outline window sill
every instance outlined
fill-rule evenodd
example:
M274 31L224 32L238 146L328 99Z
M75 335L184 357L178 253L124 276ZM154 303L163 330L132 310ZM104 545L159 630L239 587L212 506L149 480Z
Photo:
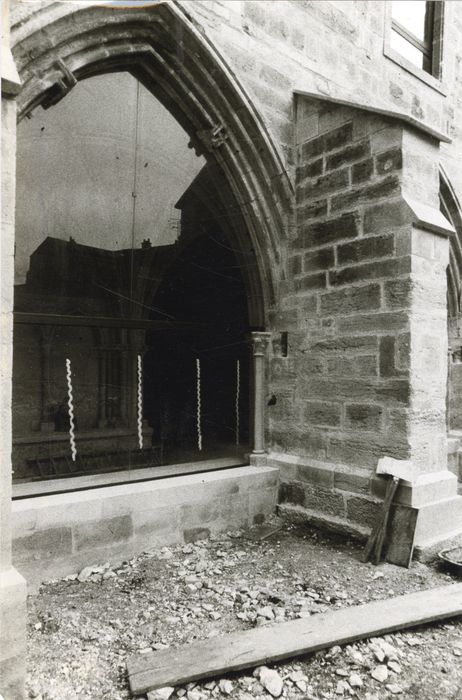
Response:
M187 462L157 467L115 471L85 476L71 477L38 481L31 481L13 484L12 491L12 500L18 500L56 494L73 492L139 482L152 481L177 476L183 476L198 473L240 467L248 464L248 460L244 454L239 455L193 462Z
M443 82L432 75L414 65L389 46L387 41L384 46L383 52L386 57L395 63L418 79L426 84L442 95L447 96L448 92L446 87Z

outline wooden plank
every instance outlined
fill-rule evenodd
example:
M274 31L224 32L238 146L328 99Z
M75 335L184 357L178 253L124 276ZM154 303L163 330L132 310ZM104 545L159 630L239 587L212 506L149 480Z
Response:
M400 566L409 567L413 555L418 509L408 506L397 504L391 507L389 525L388 530L384 545L384 554L383 559L388 562Z
M385 498L381 508L377 515L374 525L364 551L362 560L365 562L369 561L376 547L380 537L388 521L388 513L400 479L394 477L389 479L387 485Z
M134 655L128 659L127 664L131 693L141 695L149 690L165 686L175 686L205 678L225 675L231 672L310 653L332 646L346 644L365 638L376 636L454 616L462 615L462 583L419 592L316 615L309 618L285 622L234 633L184 646L142 655Z

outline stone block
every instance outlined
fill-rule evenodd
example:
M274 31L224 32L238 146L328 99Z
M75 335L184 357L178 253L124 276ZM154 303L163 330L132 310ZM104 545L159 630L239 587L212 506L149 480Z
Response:
M379 361L379 369L381 377L391 377L396 375L397 371L395 365L395 336L385 336L380 338Z
M357 237L359 233L359 219L354 213L348 213L337 218L333 218L323 221L303 226L301 230L299 244L302 247L314 247L321 246L345 239L349 239Z
M43 529L26 536L15 538L13 542L13 553L14 561L19 563L26 560L33 559L39 560L43 558L53 557L54 558L70 555L72 551L72 532L70 527L57 527L55 528Z
M73 530L74 543L76 551L95 549L129 540L133 535L133 524L131 515L123 515L114 518L85 522L74 525Z
M346 265L356 263L360 263L372 259L387 257L393 254L394 250L394 235L387 235L367 238L352 242L337 246L337 259L339 265Z
M300 278L295 280L295 289L298 291L305 291L310 290L325 289L327 285L326 273L322 272L324 273L320 273L309 275L305 275Z
M356 496L347 499L346 504L347 514L347 518L363 526L372 527L377 517L378 511L382 502L376 499Z
M403 312L395 312L391 313L382 313L353 315L338 319L338 333L345 334L366 333L387 334L395 332L398 333L405 330L409 327L409 318L407 314Z
M332 491L318 486L313 486L305 485L304 489L305 493L305 499L304 506L309 509L332 515L339 517L344 517L345 513L345 508L343 496Z
M362 542L366 542L370 529L347 520L345 516L338 516L314 510L309 510L305 507L288 503L285 503L278 506L278 514L283 518L291 522L308 525L312 527L318 528L323 531L333 532L344 536L346 535Z
M329 194L348 187L349 182L348 169L346 167L341 170L336 170L321 176L299 188L301 191L300 195L302 199L317 198L323 195Z
M353 357L343 357L327 358L327 370L328 374L343 376L359 376L368 377L377 376L378 372L377 365L378 364L376 355L363 355L365 356Z
M400 187L400 180L395 176L388 176L382 180L364 187L353 190L344 194L340 194L332 198L331 203L331 211L334 212L347 209L348 210L355 209L364 204L377 199L388 197L398 194ZM380 228L372 229L369 226L363 230L369 232L372 230L380 231ZM342 171L335 171L335 173Z
M278 502L281 503L291 503L299 505L304 505L305 499L305 492L303 486L296 482L291 481L287 482L282 480L279 487Z
M326 157L326 171L332 170L365 158L369 153L369 143L362 141L348 146L339 151L337 151L333 154Z
M308 273L320 270L326 270L330 267L333 267L335 263L333 248L325 248L307 253L304 255L303 262L304 271Z
M268 488L255 491L249 494L249 514L251 522L262 522L272 515L274 514L277 503L278 495L278 488Z
M301 161L303 162L310 159L317 158L323 154L324 150L324 136L318 136L313 138L301 145L299 152Z
M299 463L297 471L297 478L300 482L304 482L313 485L317 485L328 488L333 488L334 484L334 469L332 465L328 464L323 464L318 462L316 463Z
M313 343L310 349L312 353L333 354L344 355L345 353L364 354L369 354L377 350L377 337L370 335L360 336L347 336L330 338Z
M324 217L327 213L327 199L321 199L308 203L306 203L301 206L297 207L297 220L301 223L305 222L307 219Z
M339 270L333 270L329 272L329 281L330 285L335 286L347 285L372 280L387 278L392 278L401 274L409 273L411 268L411 259L409 255L405 257L394 258L343 268Z
M324 315L334 315L351 314L356 312L379 309L381 305L381 297L380 286L376 283L362 286L344 289L327 293L321 295L321 313Z
M380 430L382 423L383 407L371 404L347 404L345 408L345 426L360 430L373 431Z
M376 156L376 170L378 174L385 174L393 171L402 169L402 149L399 147L395 147L384 152Z
M134 510L131 515L133 526L133 533L135 537L140 538L150 545L157 544L160 546L164 543L167 544L177 542L181 539L180 535L178 509L174 507L154 507L147 510Z
M376 204L365 209L364 216L364 234L375 233L377 234L384 231L389 232L391 229L398 228L410 223L410 213L407 204L400 198L393 201Z
M370 490L370 486L371 474L363 470L358 470L348 469L344 468L336 468L334 472L334 489L344 491L351 493L358 493L369 494Z
M321 175L323 172L323 158L321 157L314 161L309 162L296 168L296 183L299 183L307 178L312 178Z
M374 170L374 162L373 158L367 158L360 162L354 164L351 169L351 177L353 185L357 184L362 183L370 179L373 174Z
M219 531L225 522L229 526L243 527L249 524L249 502L248 497L243 494L238 498L232 499L224 498L220 498L205 502L192 504L185 504L180 507L180 526L183 530L198 527L206 527L214 532Z
M340 148L352 141L353 135L353 124L350 122L339 127L327 133L323 137L323 149L327 152Z
M300 255L295 255L297 256L292 256L289 261L289 271L290 275L294 276L298 275L302 273L302 256Z

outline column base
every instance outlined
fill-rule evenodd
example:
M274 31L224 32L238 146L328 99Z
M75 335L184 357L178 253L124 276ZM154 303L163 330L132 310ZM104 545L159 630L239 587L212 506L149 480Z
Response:
M296 514L299 520L304 512L306 521L328 530L342 531L363 540L374 524L385 494L387 478L365 470L340 464L323 462L304 457L280 453L270 453L265 455L250 455L250 463L256 465L264 464L279 468L281 484L279 498L281 514ZM396 502L418 510L415 538L416 556L431 558L449 542L456 541L462 543L462 497L457 494L457 477L447 469L437 472L420 474L413 483L402 481L396 495Z
M10 568L0 573L0 627L1 631L0 648L0 694L7 700L25 700L26 649L26 626L27 622L26 601L26 580L11 566Z
M255 451L249 454L249 461L250 465L255 466L267 466L267 453L264 451L258 452L260 451Z

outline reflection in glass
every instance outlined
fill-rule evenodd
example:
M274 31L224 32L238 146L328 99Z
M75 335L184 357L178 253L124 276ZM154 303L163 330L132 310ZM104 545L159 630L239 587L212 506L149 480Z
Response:
M130 470L133 476L139 468L236 454L236 361L240 362L241 376L239 415L243 451L248 440L248 357L246 339L248 328L247 294L241 271L256 266L253 250L242 251L235 241L236 230L243 228L237 206L219 170L188 148L189 137L147 90L128 74L112 74L80 82L64 100L46 112L39 110L18 126L18 195L15 264L15 312L13 397L14 431L13 457L15 482ZM77 459L71 459L66 361L71 361ZM196 359L200 358L203 450L197 453ZM138 430L138 356L141 360L142 394L142 450Z

